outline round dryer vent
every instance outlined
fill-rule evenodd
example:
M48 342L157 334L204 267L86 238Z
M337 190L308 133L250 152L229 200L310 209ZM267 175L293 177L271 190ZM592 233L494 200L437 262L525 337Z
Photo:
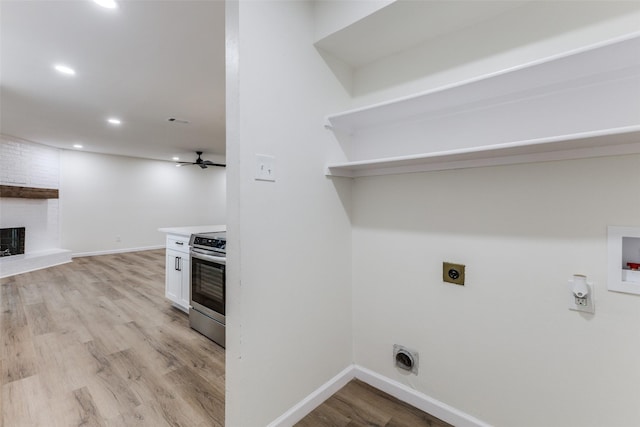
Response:
M418 353L403 346L395 344L393 350L393 354L396 367L401 369L412 373L417 375L418 371Z

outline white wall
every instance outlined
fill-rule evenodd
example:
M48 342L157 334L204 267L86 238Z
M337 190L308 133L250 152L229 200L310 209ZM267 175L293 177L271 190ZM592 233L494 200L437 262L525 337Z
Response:
M0 183L4 185L57 189L59 185L59 150L53 148L7 136L0 136ZM59 199L36 199L2 198L0 205L0 228L25 227L25 253L31 253L60 247Z
M357 179L354 188L353 234L354 292L354 334L356 363L403 383L496 426L533 427L609 426L624 427L640 425L640 297L607 291L607 225L640 226L640 200L629 195L624 183L640 181L640 155L630 156ZM585 274L595 282L596 315L582 315L567 309L567 281L574 273ZM406 376L393 367L391 349L395 342L420 351L420 375ZM466 287L442 283L442 261L466 264Z
M337 142L320 128L326 114L482 74L632 31L637 15L606 14L602 20L588 18L563 32L561 24L546 34L544 26L527 28L529 41L471 61L464 54L491 38L468 40L461 62L432 73L410 61L420 51L406 52L407 61L379 63L357 71L358 96L351 101L313 49L312 6L306 2L269 1L227 3L227 99L229 182L228 324L226 425L263 427L352 362L393 379L496 426L545 427L601 426L624 427L640 425L640 297L606 291L606 225L640 225L640 200L629 198L628 183L640 180L640 155L344 180L323 178L324 161L342 157ZM587 274L595 284L596 314L586 315L567 310L567 280L575 273ZM411 377L393 368L391 353L394 342L420 351L420 375ZM255 153L276 155L277 183L254 181ZM467 286L461 287L441 283L443 260L467 264ZM406 63L416 75L402 74Z
M227 296L226 425L236 427L265 426L352 363L351 322L349 183L332 183L324 177L323 170L327 156L337 154L336 144L322 125L325 111L341 110L348 98L313 46L313 6L311 2L277 1L239 2L227 2L227 151L229 187ZM276 182L254 181L256 153L276 156Z
M353 294L355 363L398 381L495 426L534 427L612 426L625 427L640 425L640 301L638 296L606 291L606 225L640 226L640 199L630 195L625 183L640 182L640 155L619 157L355 179L353 190ZM472 28L436 45L425 45L355 71L353 107L394 98L491 72L638 30L640 21L636 3L576 2L566 7L558 1L559 18L547 30L528 25L540 21L541 15L522 17L507 27ZM567 310L567 280L575 273L587 274L595 284L596 310L594 317ZM420 351L420 375L405 375L393 366L391 354L395 342ZM442 261L462 263L468 267L466 287L442 284ZM570 19L569 10L585 7L583 15ZM475 57L459 47L478 48L482 55Z
M221 168L210 168L203 170L195 166L176 168L174 163L127 157L61 150L61 181L60 186L62 234L62 246L76 254L96 253L162 246L166 236L156 230L161 227L224 224L226 212L226 187L225 170Z
M354 106L365 105L443 86L512 67L638 31L640 27L640 1L561 1L532 1L487 21L479 23L447 35L428 40L402 52L383 58L354 70L352 77L352 90L354 94Z
M319 40L326 36L342 29L388 5L397 0L378 0L354 1L315 0L314 19L315 41Z

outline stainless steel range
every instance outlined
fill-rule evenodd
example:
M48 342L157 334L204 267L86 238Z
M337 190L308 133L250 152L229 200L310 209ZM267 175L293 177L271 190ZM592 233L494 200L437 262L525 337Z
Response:
M191 327L225 348L225 311L226 289L225 283L226 249L226 232L207 233L193 234L190 239L191 253L191 274L189 319Z

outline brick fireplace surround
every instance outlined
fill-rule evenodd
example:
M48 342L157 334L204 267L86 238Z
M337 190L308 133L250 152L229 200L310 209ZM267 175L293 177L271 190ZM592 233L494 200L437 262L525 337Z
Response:
M59 150L53 148L7 136L0 135L0 229L24 227L26 231L24 244L25 254L0 257L0 277L6 277L71 261L71 251L60 249L60 228L58 191L59 187Z

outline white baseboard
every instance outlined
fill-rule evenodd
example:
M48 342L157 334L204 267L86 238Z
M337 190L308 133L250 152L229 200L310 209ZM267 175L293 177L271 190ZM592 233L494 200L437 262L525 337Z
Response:
M160 249L164 249L166 245L157 245L155 246L142 247L134 248L128 248L108 250L101 251L83 252L77 252L72 254L72 258L80 257L93 256L113 254L143 251Z
M394 397L457 427L491 427L490 425L482 421L425 394L415 390L403 384L383 376L373 371L356 365L354 368L355 379L356 378Z
M355 366L351 365L345 369L305 398L269 424L267 427L290 427L299 421L352 380L354 377Z
M357 365L351 365L316 390L271 423L267 427L291 427L311 412L354 378L358 379L394 397L457 427L491 427L490 425L442 402L427 395L410 388L403 384L383 376L375 372Z

